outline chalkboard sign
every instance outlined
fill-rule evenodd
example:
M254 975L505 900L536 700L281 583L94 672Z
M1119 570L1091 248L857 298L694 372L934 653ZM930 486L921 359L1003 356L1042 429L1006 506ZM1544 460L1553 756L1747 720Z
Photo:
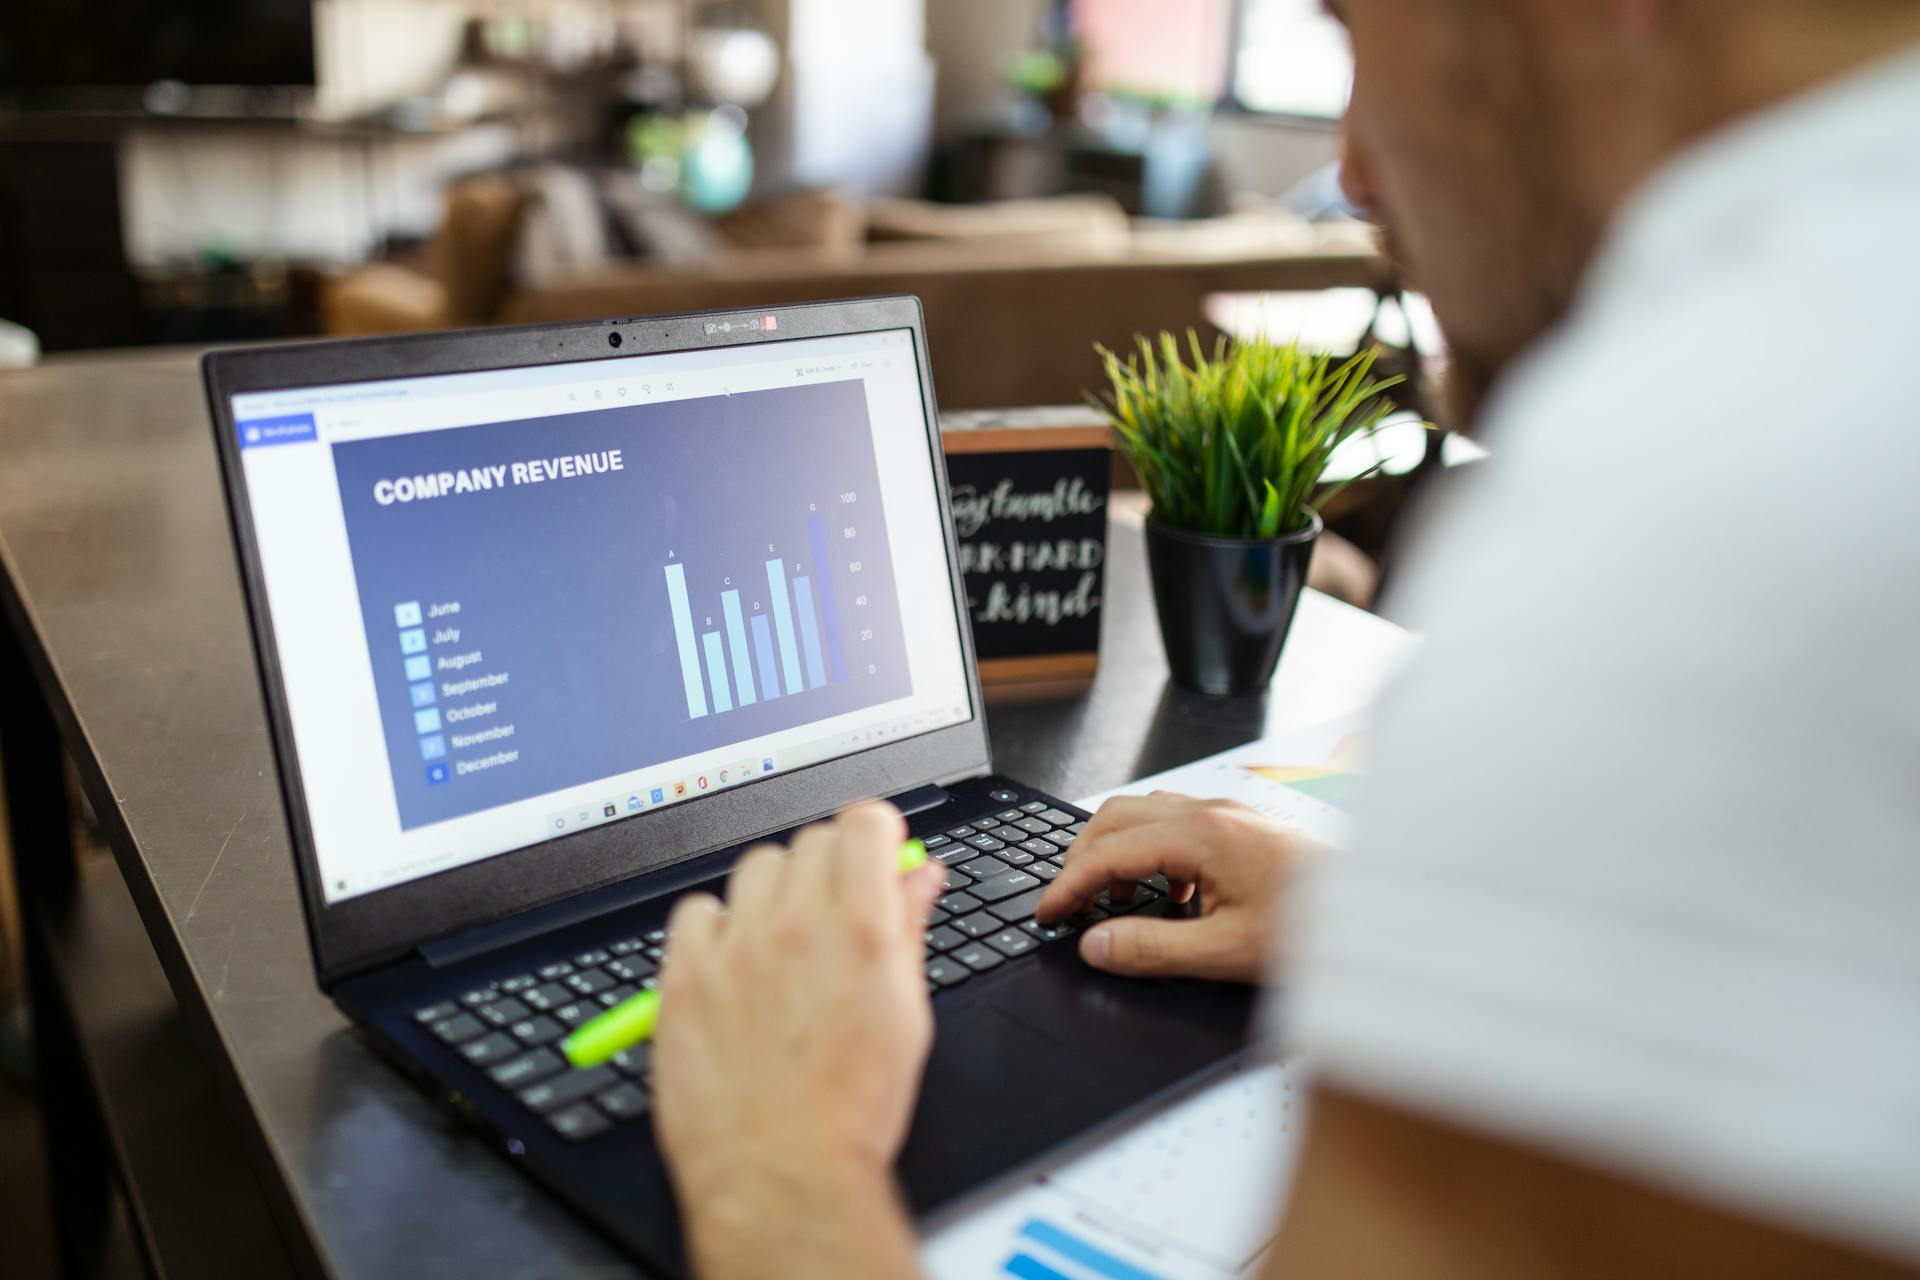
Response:
M1032 409L945 415L942 426L956 530L982 682L991 696L1054 696L1086 687L1097 669L1106 554L1110 461L1110 430L1098 416L1085 409Z

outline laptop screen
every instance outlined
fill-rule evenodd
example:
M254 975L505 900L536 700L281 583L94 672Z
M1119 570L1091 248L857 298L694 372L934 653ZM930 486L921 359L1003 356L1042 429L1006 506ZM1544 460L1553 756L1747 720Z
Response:
M690 803L791 770L968 720L972 714L912 331L898 330L721 349L236 395L231 404L324 895L330 904L668 805Z

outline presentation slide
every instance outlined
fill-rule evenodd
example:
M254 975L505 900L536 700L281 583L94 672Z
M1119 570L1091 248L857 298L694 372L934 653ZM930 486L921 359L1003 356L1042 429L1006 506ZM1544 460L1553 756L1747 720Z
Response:
M911 681L863 385L856 379L340 443L333 450L398 809L406 830L909 697Z

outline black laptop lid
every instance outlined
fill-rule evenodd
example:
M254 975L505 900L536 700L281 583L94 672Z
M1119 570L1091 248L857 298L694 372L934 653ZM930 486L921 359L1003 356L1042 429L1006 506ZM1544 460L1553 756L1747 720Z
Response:
M216 353L205 361L208 386L318 971L323 985L430 940L808 820L860 798L980 773L988 762L919 307L909 298L769 310Z

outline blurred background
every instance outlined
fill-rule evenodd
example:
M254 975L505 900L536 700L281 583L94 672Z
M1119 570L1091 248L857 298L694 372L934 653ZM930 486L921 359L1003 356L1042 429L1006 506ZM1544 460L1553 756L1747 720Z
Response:
M1343 34L1313 0L91 0L43 0L0 15L0 319L14 323L2 341L43 351L398 331L637 314L903 291L924 297L946 408L1073 402L1097 375L1089 345L1163 327L1245 328L1250 298L1268 291L1352 286L1339 327L1365 328L1386 273L1364 231L1344 217L1330 172L1351 71Z

